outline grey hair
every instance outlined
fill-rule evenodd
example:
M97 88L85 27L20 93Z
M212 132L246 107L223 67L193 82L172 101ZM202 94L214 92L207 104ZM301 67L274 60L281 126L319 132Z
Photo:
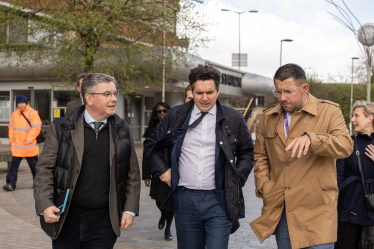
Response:
M113 82L114 84L118 84L117 83L114 77L105 74L99 73L90 73L86 75L81 84L81 90L83 98L84 105L88 104L86 102L85 95L88 94L93 93L96 87L101 83L106 83Z

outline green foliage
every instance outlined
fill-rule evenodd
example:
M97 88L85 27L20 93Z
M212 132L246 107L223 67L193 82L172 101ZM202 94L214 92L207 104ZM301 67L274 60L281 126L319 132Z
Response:
M15 0L11 4L0 6L0 48L4 55L0 57L0 63L8 65L9 70L16 70L21 73L26 68L33 69L34 74L40 77L46 77L58 82L73 83L78 74L84 72L104 73L115 76L119 84L118 89L124 93L132 93L143 88L144 84L160 83L162 78L163 52L162 54L163 34L162 30L166 30L166 44L168 48L165 55L166 78L169 82L176 79L181 75L178 69L182 66L187 66L188 62L182 52L173 48L178 45L178 39L176 35L176 23L183 23L184 29L190 32L182 35L184 39L194 42L191 46L199 46L200 41L202 45L210 39L203 38L199 40L194 30L200 33L205 30L206 23L202 22L198 25L195 21L189 21L184 5L193 10L194 4L178 4L173 1L167 1L164 6L163 1L112 0Z
M350 102L351 88L351 84L343 84L335 83L337 84L319 83L310 83L310 93L314 96L320 99L330 100L331 101L339 104L345 119L345 120L348 125L350 118ZM366 92L367 84L353 84L353 105L356 100L366 100ZM371 99L374 99L374 95L372 91L371 95Z

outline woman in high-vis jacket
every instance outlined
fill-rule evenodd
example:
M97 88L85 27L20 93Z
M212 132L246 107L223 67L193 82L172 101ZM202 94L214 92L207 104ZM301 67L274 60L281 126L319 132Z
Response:
M6 183L3 187L4 190L13 191L16 187L18 169L21 161L25 157L29 165L34 179L35 175L35 168L38 161L39 147L36 139L40 132L42 123L38 114L29 104L27 98L22 95L16 96L17 109L12 114L9 124L9 142L11 146L12 157L12 162L8 173L6 177ZM30 121L30 125L26 119L26 118Z

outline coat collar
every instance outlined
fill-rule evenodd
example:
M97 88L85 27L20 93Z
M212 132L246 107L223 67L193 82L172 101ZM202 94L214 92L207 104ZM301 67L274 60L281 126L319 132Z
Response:
M217 122L223 119L225 119L225 111L223 109L221 104L220 103L219 99L218 98L216 102L217 114ZM191 109L194 107L194 103L193 99L191 100L183 105L182 104L181 114L188 113L190 113Z
M318 101L314 96L309 93L308 94L308 98L307 102L301 110L302 111L307 112L314 116L318 115L317 114L317 109ZM278 104L272 109L268 112L267 111L266 115L270 115L276 113L280 115L283 115L284 111L282 107Z

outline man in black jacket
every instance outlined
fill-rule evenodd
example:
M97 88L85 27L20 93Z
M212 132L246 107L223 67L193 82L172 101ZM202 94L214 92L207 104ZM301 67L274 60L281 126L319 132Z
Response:
M161 196L164 208L174 207L178 244L179 249L203 248L214 249L227 248L232 221L244 217L244 201L242 189L253 167L253 143L248 129L241 113L228 107L221 105L217 98L219 94L221 73L208 63L204 66L200 65L190 71L189 80L193 93L193 100L183 105L172 108L156 128L154 132L145 140L144 144L153 173L159 175L164 184ZM166 148L168 152L168 162L165 162L159 151Z
M140 182L140 172L129 125L115 114L118 93L115 86L116 82L113 77L103 74L88 74L82 83L82 96L84 96L84 105L74 110L71 115L54 121L50 126L44 148L36 168L36 176L34 182L34 195L37 215L41 216L42 227L53 240L53 249L78 248L99 248L108 249L113 247L121 232L120 228L127 229L133 222L135 215L139 213ZM66 195L68 199L65 208L56 206ZM67 196L67 190L71 191ZM64 210L62 214L57 214Z

